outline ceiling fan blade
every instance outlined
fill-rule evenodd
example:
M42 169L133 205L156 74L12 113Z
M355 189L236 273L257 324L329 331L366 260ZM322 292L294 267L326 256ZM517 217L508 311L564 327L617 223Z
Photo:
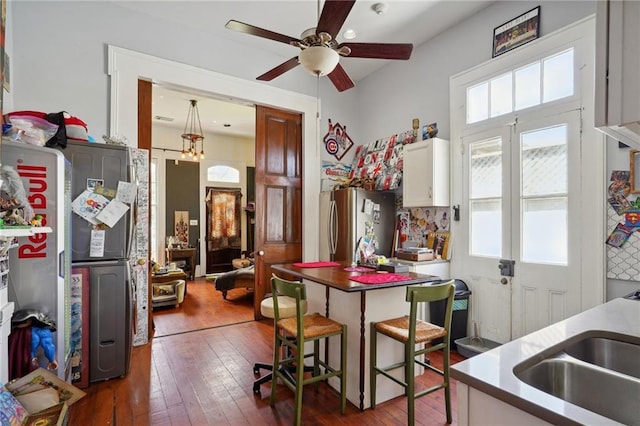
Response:
M328 74L329 79L330 79L338 91L341 92L349 89L355 86L355 85L342 66L339 63L332 72Z
M320 34L322 32L328 32L334 39L340 30L355 3L355 0L326 0L323 7L316 30L316 34Z
M385 59L408 60L412 54L413 45L409 43L342 43L339 47L345 46L351 49L351 53L347 57L366 58Z
M299 65L298 57L294 57L261 75L256 79L263 81L270 81L288 71L294 68Z
M247 34L256 36L280 42L287 44L298 43L301 41L295 37L291 37L254 26L234 20L231 20L226 23L225 27L229 29Z

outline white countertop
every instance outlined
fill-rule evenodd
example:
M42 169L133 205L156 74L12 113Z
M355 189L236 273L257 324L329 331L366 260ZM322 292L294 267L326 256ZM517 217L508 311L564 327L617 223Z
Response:
M596 424L611 423L611 420L546 393L524 383L514 375L513 370L516 365L574 336L589 331L604 331L625 334L640 338L640 301L618 298L503 345L499 347L451 366L451 377L457 380L553 424L575 422L583 424ZM597 384L594 384L594 392L597 392Z

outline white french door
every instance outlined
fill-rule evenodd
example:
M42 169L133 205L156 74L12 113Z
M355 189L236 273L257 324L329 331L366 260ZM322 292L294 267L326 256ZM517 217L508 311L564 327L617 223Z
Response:
M472 291L470 319L479 325L480 336L503 343L561 320L604 301L605 177L604 141L593 125L594 21L589 18L568 27L451 78L452 205L460 214L451 224L453 238L452 275L467 282Z
M590 197L590 193L582 193L580 186L584 172L581 156L582 149L581 114L579 110L519 121L514 129L513 145L520 151L512 155L512 164L519 164L516 173L512 174L511 203L513 207L511 214L512 239L511 252L518 265L516 285L512 285L512 302L513 306L512 327L513 338L524 335L580 312L581 308L581 284L583 280L581 269L582 249L581 238L581 197Z
M463 137L463 194L467 233L468 250L459 254L473 292L476 318L485 337L504 342L536 330L580 311L580 245L569 243L580 241L580 210L581 150L580 111L575 110L557 114L529 114L513 123Z

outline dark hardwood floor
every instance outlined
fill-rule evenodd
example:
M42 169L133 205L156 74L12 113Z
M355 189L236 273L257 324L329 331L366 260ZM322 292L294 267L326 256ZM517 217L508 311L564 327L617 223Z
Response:
M92 384L85 390L88 394L69 409L69 425L288 425L294 422L293 393L279 384L275 408L269 405L270 384L262 385L261 395L254 394L252 388L255 378L252 371L254 362L270 362L272 352L272 324L268 321L253 321L251 294L242 289L230 290L227 300L202 278L188 284L188 295L180 308L165 308L154 311L155 336L150 343L133 349L130 371L126 377ZM406 398L400 397L377 405L376 409L361 412L353 404L348 404L346 416L341 415L339 398L333 389L322 383L316 393L311 385L304 392L302 418L304 425L406 425ZM446 425L443 391L439 391L416 400L416 425ZM426 374L417 378L420 388L432 385L434 374ZM452 404L454 425L457 419L456 383L452 379ZM435 353L430 359L436 366L441 365L441 358ZM452 363L464 359L452 351Z

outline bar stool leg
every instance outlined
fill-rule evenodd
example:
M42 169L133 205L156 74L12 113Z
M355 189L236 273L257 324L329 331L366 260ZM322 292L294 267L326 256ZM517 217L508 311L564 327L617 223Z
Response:
M347 362L347 325L343 324L342 328L341 343L341 372L340 376L341 388L341 414L345 415L346 411L346 406L347 382L346 378Z
M295 394L295 407L296 411L295 416L295 425L300 425L301 423L302 402L304 379L303 380L304 370L304 340L302 337L298 337L300 341L297 342L296 360L296 371Z
M405 375L406 390L408 401L408 425L415 425L415 349L415 345L412 341L405 344Z
M375 408L376 404L376 386L377 372L375 368L377 364L377 332L375 326L375 322L371 322L370 325L370 391L370 404L371 408Z

